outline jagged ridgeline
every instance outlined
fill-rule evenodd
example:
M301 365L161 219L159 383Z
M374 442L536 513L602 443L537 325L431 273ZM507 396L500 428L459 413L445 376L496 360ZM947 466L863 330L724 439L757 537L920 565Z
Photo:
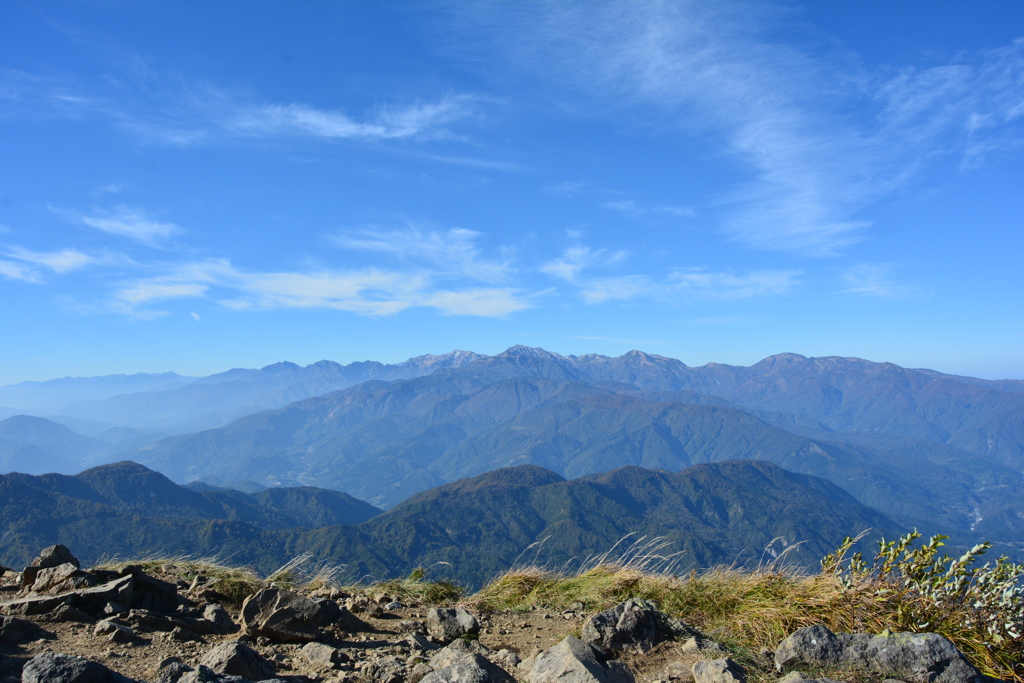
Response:
M643 537L664 539L656 555L669 556L678 571L724 563L741 565L769 561L788 544L802 542L786 559L811 567L844 537L869 529L890 536L900 533L897 525L829 482L757 461L732 461L691 467L677 473L630 467L571 480L536 465L502 469L420 493L384 512L342 493L312 488L279 488L252 494L219 490L192 491L138 464L127 462L95 468L76 475L0 476L0 510L7 525L0 547L0 564L23 565L38 549L58 542L76 548L82 561L92 564L103 557L214 556L268 573L302 553L311 553L317 562L344 565L348 578L404 576L417 567L434 565L430 575L476 586L517 563L578 567L620 543L611 560ZM635 550L630 557L641 562L646 551Z

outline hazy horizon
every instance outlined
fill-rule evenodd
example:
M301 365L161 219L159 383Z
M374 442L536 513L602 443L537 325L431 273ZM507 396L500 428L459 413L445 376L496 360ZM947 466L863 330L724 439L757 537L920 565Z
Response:
M441 355L457 351L466 351L486 356L495 356L512 347L506 347L491 353L483 353L473 349L451 349L443 352L424 354L391 360L380 360L376 358L357 358L342 362L331 358L321 358L305 362L297 362L290 359L283 359L251 367L235 366L220 368L206 374L191 374L180 372L172 368L155 372L143 371L133 371L106 373L102 375L68 375L22 380L8 384L0 384L0 388L24 382L43 382L62 379L87 379L92 377L107 376L156 375L171 373L187 378L197 379L237 369L256 370L268 367L278 363L293 363L298 366L305 367L322 361L333 362L343 365L361 362L379 362L386 365L396 365L423 355ZM940 368L908 365L900 365L906 369L932 371L954 376L962 376L990 380L1016 380L1024 377L996 376L991 377L946 371ZM768 354L748 363L725 363L713 360L700 363L692 363L683 358L664 356L682 362L689 367L698 368L711 363L748 367L772 356L794 353L788 350ZM834 353L823 356L804 356L809 358L838 357L863 360L873 363L887 363L891 361L873 359L856 356L838 356ZM564 353L550 349L543 349L564 356L579 356L596 352ZM623 353L636 350L651 355L665 356L664 355L642 349L631 349ZM598 354L615 357L624 354Z

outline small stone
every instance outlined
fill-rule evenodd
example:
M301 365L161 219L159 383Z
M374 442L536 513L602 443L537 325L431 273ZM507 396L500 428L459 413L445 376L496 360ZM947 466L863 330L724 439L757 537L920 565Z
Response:
M175 627L170 632L169 637L172 641L179 642L197 642L201 643L205 642L201 636L190 630L180 627Z
M129 611L120 602L112 601L105 604L102 610L103 614L110 616L123 614Z
M105 619L98 622L94 629L94 635L98 636L105 637L111 642L118 643L126 643L131 642L134 638L134 631L129 627L110 619Z
M339 665L350 661L350 658L342 651L322 643L310 642L303 646L300 651L303 657L308 661L315 664L325 665L330 667L335 668Z
M731 659L724 658L713 660L700 660L694 663L691 670L695 683L745 683L745 671Z

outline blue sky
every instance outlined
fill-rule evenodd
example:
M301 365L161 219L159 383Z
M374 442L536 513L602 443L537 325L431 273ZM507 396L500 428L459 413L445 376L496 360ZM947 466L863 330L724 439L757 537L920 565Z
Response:
M622 353L634 347L697 365L711 361L748 364L777 352L851 356L986 377L1024 377L1024 237L1024 4L1019 2L667 3L79 2L5 2L0 37L0 384L70 375L166 371L201 374L286 360L386 361L459 348L492 354L519 342L563 353Z

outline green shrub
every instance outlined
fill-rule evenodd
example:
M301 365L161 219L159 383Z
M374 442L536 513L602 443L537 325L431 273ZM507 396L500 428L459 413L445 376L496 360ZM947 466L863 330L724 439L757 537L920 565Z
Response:
M947 537L938 534L919 547L913 545L922 535L916 530L894 541L880 540L878 552L869 564L859 552L846 557L856 539L846 538L837 551L822 559L822 572L837 577L846 595L856 602L873 601L881 605L894 630L941 633L952 641L986 672L1001 677L1012 676L1018 680L1024 679L1024 612L1024 565L1013 563L1005 555L977 567L976 562L992 545L988 543L979 544L958 558L939 553Z

